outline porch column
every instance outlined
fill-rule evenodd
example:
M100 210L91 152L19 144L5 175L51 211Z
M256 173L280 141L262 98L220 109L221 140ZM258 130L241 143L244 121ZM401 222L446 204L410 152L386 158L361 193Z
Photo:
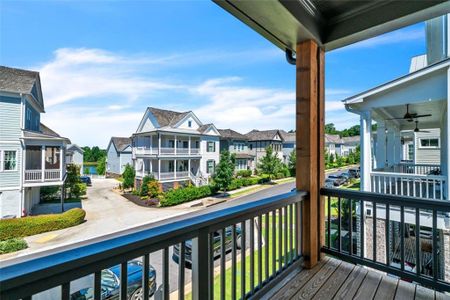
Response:
M43 182L45 179L45 147L43 144L41 147L41 181Z
M160 182L161 178L161 161L162 160L158 159L158 179Z
M154 136L150 135L150 154L152 154L153 150L153 137Z
M191 152L191 136L189 136L188 139L188 153L190 156Z
M60 159L59 157L60 161L60 180L64 179L63 178L63 169L64 165L63 167L64 157L64 152L63 147L60 147Z
M161 153L161 135L162 134L158 133L158 155L162 154Z
M392 124L388 124L387 129L387 149L390 149L388 150L386 155L387 157L387 165L390 167L394 165L395 159L394 160L395 156L395 128Z
M361 157L360 161L361 175L361 191L371 191L370 173L372 169L371 148L371 111L361 112L360 121L360 128L361 150L361 154L360 152Z
M190 176L191 168L191 159L188 159L188 172L190 173L188 173Z
M302 203L302 253L304 257L306 268L313 268L321 258L320 249L325 240L324 211L324 200L318 192L324 183L324 104L324 51L313 41L309 40L298 44L296 48L297 57L296 62L296 151L297 158L296 189L308 192L308 195Z
M178 136L174 135L174 154L178 153L177 152L177 137Z
M377 169L384 168L386 163L386 128L384 120L377 120L377 129L376 150L376 167Z
M143 159L142 162L143 162L142 173L143 178L145 175L145 161L147 160Z
M151 175L153 176L152 161L150 158L149 163L149 167Z
M402 157L402 152L401 135L400 131L398 127L397 126L394 130L394 164L400 164Z
M174 179L178 178L177 177L177 161L178 160L174 159Z

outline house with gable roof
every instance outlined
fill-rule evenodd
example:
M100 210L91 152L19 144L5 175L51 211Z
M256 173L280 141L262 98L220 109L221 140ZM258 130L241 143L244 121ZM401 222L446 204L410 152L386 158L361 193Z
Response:
M226 150L235 155L235 171L244 170L252 170L255 168L254 157L249 151L249 147L248 138L244 135L234 130L230 129L219 129L220 137L220 151Z
M274 152L279 159L283 160L283 144L284 140L280 131L276 129L272 130L258 130L254 129L245 135L248 139L249 147L249 153L255 156L255 169L258 165L259 161L266 153L266 148L271 146Z
M148 107L136 131L132 136L132 157L136 173L136 182L138 187L144 176L151 175L163 184L165 188L176 186L190 181L196 185L202 185L207 183L209 178L214 174L216 165L219 161L219 140L220 134L214 124L205 124L191 111L179 112L151 107Z
M107 147L106 170L107 176L113 176L111 177L119 176L122 174L127 164L133 165L132 158L131 138L127 137L111 137L110 141Z

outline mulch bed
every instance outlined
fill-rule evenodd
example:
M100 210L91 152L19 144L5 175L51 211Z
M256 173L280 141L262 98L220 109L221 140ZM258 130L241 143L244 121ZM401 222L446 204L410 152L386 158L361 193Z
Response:
M125 193L121 195L124 197L135 204L139 206L148 207L154 207L158 206L159 202L159 199L150 199L142 200L139 196L131 194L132 193Z

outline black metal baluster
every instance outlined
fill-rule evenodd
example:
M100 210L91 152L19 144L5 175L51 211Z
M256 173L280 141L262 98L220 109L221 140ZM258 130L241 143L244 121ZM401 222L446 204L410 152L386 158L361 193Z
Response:
M94 299L101 299L101 271L98 271L94 273Z
M225 246L226 236L226 231L224 227L221 231L221 245L220 266L220 287L221 285L220 294L220 298L221 300L225 300L226 290L226 250Z
M255 285L254 282L254 257L254 251L255 253L254 244L255 240L254 239L254 220L253 216L250 220L250 286L251 294L253 294Z
M341 205L341 199L342 198L338 197L338 233L338 250L340 254L342 251L342 230Z
M162 274L163 278L163 299L168 300L170 295L169 292L169 250L167 247L163 249L163 270Z
M145 254L143 257L143 272L142 281L143 293L144 299L148 299L149 297L149 281L150 263L149 254ZM97 299L99 298L94 298Z
M374 200L372 203L373 209L372 208L373 214L372 212L373 218L373 236L372 234L373 239L372 243L373 249L373 261L376 262L377 260L377 206L376 208L377 204Z
M360 202L360 257L363 258L364 258L364 247L365 243L364 224L364 200L361 199Z
M288 263L288 208L286 205L284 208L284 214L283 218L284 222L284 267L287 267Z
M438 243L437 238L438 240L437 233L438 235L437 228L437 210L433 209L432 217L433 217L432 223L433 228L432 229L432 237L433 241L432 241L433 261L433 277L434 281L438 281L438 270L439 266L438 259Z
M179 245L179 255L178 276L178 283L179 299L184 299L185 295L185 289L184 291L185 281L185 258L186 252L185 241L182 241ZM144 297L144 299L148 299L146 298Z
M416 210L415 215L416 228L415 226L415 237L416 235L415 241L416 261L416 274L419 275L420 275L421 271L421 258L420 239L420 210L417 206Z
M269 221L269 213L266 213L265 216L265 222L264 220L265 228L265 234L264 238L265 244L265 268L265 279L263 280L268 280L269 278Z
M386 249L386 265L390 265L390 223L390 205L388 204L386 204L386 208L385 229Z
M261 288L262 284L262 217L260 214L258 217L258 287Z
M301 219L300 206L298 202L296 202L295 205L295 213L296 211L295 220L295 229L296 227L295 236L295 259L297 260L300 254L300 245L301 233L300 229Z
M241 239L240 237L241 242L240 246L241 258L241 299L245 299L246 291L246 263L246 231L245 222L244 220L241 224Z
M126 262L122 263L121 262L120 281L120 300L127 300L127 267L128 263Z
M231 294L232 300L236 300L236 275L237 271L236 260L236 245L237 241L236 234L236 226L234 223L232 226L232 265L231 276L232 280L231 285Z
M327 199L328 217L327 215L328 220L327 225L327 238L328 248L332 248L331 239L331 197L329 196L328 195Z
M290 214L289 215L289 261L290 265L292 263L294 259L293 254L294 256L293 249L293 236L294 238L293 229L293 218L294 208L292 203L289 207Z
M276 232L276 210L275 210L273 211L272 212L272 274L275 275L276 273Z
M349 204L349 218L348 222L349 230L349 254L352 255L353 255L353 224L352 205L352 199L347 199L347 200Z
M208 265L209 279L208 277L209 285L209 299L212 300L214 296L214 233L209 233L208 236L209 247L208 256L209 263Z
M283 260L282 241L282 209L281 207L278 211L278 268L280 272L282 269Z
M404 210L404 206L400 206L400 211L401 217L400 215L401 223L400 233L401 235L400 239L401 257L401 270L404 271L405 263L405 247L404 242L405 232L405 223Z
M61 299L64 300L69 300L70 298L70 282L68 282L61 285Z

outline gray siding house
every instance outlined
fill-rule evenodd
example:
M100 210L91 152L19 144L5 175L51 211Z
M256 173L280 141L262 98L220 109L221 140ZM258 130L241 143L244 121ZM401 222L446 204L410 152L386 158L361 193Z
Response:
M279 159L283 160L283 144L284 140L281 134L280 130L258 130L254 129L245 135L247 137L249 145L249 153L255 157L255 162L254 167L256 168L258 164L260 159L265 155L267 146L271 146L274 151Z
M127 137L111 137L110 141L106 150L107 151L106 170L108 176L117 176L122 174L127 164L133 166L132 157L131 138Z
M283 151L283 161L286 165L288 163L291 152L295 151L296 147L296 133L294 132L285 132L284 130L280 130L283 140L282 153Z
M45 186L62 186L65 173L65 154L66 144L71 142L66 138L62 137L40 122L40 114L45 112L40 80L38 72L0 66L0 218L9 217L19 217L27 215L35 204L40 202L40 187Z
M240 133L230 129L218 129L220 136L220 151L226 150L235 155L236 160L235 167L235 171L244 170L252 170L255 168L254 163L254 155L250 154L248 144L248 140L246 136Z
M80 173L83 174L83 172L84 150L82 148L75 144L68 144L66 150L66 156L65 154L66 160L66 164L73 164L77 165L80 169Z

